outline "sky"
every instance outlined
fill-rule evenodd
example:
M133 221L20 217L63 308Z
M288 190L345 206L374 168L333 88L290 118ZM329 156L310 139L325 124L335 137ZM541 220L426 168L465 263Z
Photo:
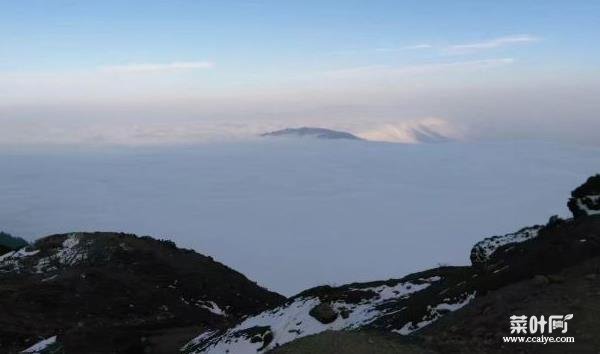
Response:
M0 1L0 145L87 143L100 144L146 144L190 142L248 137L266 130L307 125L347 130L364 136L407 142L403 131L424 124L459 140L540 139L599 144L600 46L600 1L357 1L266 1L262 0L180 1L24 1Z

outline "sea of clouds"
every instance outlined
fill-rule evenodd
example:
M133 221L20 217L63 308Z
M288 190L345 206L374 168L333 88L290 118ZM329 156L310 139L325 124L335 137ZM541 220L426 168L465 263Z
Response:
M408 273L442 264L467 265L471 246L484 237L512 232L524 226L545 222L550 215L570 216L566 204L570 192L592 174L600 172L600 148L521 141L489 143L397 144L356 141L335 141L266 139L259 141L202 144L183 146L100 148L5 149L0 154L0 196L0 229L31 240L48 234L77 231L121 231L172 239L181 247L192 248L237 269L266 287L290 295L311 286L400 277Z

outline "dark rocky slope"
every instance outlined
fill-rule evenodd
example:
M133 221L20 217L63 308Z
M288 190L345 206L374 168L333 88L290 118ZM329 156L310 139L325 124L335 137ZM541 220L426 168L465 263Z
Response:
M41 339L56 336L66 353L133 353L172 352L196 333L205 329L223 328L245 316L279 304L285 300L283 296L263 289L239 273L207 257L190 250L179 249L171 242L125 234L107 233L76 233L42 238L29 247L0 256L0 353L13 353L28 347ZM173 341L177 337L169 350L165 350L163 342Z
M339 354L437 354L437 352L423 347L421 343L404 339L406 338L399 339L397 334L389 333L378 331L362 330L364 331L329 331L316 335L304 337L275 349L269 352L275 354L311 354L316 353Z
M600 308L597 304L600 300L600 257L594 257L554 273L539 274L534 277L511 284L477 298L468 306L445 317L415 334L415 339L420 341L421 347L440 353L484 354L489 353L553 353L557 354L570 353L597 353L600 348ZM574 337L575 343L550 343L546 344L534 343L503 343L502 337L510 335L509 318L513 315L546 315L564 315L573 313L573 318L568 321L569 330L566 335Z

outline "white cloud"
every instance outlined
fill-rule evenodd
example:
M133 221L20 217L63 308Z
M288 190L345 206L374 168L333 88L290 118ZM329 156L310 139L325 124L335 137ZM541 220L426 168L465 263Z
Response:
M448 49L451 51L470 51L487 49L491 49L513 44L524 43L528 43L535 42L540 40L540 38L527 34L517 35L501 37L485 41L472 43L458 44L449 46Z
M100 70L105 72L126 73L158 72L161 71L187 70L198 69L211 69L216 65L212 62L206 61L191 61L185 62L158 63L135 63L120 65L113 65L100 67Z
M408 46L403 47L402 49L410 50L413 49L428 49L434 47L430 44L424 43L420 43L422 44L419 44Z

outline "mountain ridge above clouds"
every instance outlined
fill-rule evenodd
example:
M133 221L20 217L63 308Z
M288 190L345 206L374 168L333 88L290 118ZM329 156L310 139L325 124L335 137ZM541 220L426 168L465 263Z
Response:
M353 134L347 132L317 127L301 127L299 128L287 128L279 130L269 132L261 134L262 137L309 137L321 139L335 139L358 140L365 140Z
M439 143L460 140L461 134L445 120L434 118L410 121L397 124L387 124L356 134L341 130L337 130L319 127L310 127L306 126L297 128L286 128L272 131L260 134L261 137L313 138L331 140L356 140L397 143L413 144L424 143Z

